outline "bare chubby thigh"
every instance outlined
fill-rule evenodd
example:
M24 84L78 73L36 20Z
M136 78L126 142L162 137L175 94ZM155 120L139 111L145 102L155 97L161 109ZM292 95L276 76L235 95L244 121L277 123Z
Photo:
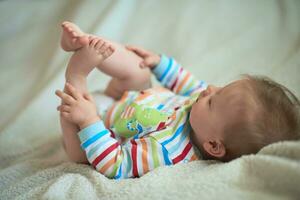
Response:
M117 100L121 97L124 91L131 90L135 90L140 91L151 87L151 72L149 68L140 69L139 64L142 60L142 58L138 56L134 53L128 50L122 45L105 39L105 41L111 44L115 48L115 52L109 57L102 62L97 68L104 73L112 77L105 91L105 94Z
M151 73L149 70L145 70L144 72L139 74L135 72L134 76L124 79L112 78L108 84L106 88L104 93L109 96L115 99L116 100L120 99L124 92L129 90L133 90L138 91L147 89L151 87L152 86L151 81Z

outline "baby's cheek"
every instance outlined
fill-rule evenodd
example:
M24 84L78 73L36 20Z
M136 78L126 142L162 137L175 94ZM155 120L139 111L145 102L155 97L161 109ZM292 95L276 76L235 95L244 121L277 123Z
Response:
M198 109L194 106L192 106L189 118L190 118L190 122L191 120L194 124L195 123L195 119L197 119L197 110L195 109Z

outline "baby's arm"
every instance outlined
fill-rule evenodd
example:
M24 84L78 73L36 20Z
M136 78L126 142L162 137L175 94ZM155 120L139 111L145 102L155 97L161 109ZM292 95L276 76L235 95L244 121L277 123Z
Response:
M81 147L85 150L89 163L98 171L108 177L117 179L121 178L138 177L159 166L164 165L171 165L172 163L165 148L153 138L149 137L137 139L133 139L122 145L114 138L114 134L111 130L106 128L102 120L101 120L83 129L78 133L81 143Z
M134 52L145 60L139 65L142 67L149 67L152 71L155 76L156 76L157 80L161 82L161 84L175 93L185 96L188 96L195 92L202 90L206 87L206 83L195 78L189 71L185 69L181 66L172 58L168 57L164 55L159 56L149 51L139 48L130 46L128 49Z
M71 122L78 125L81 130L78 134L82 149L85 153L89 163L95 167L99 172L110 178L119 178L138 177L159 166L172 164L167 151L161 144L151 137L137 139L133 139L123 145L119 144L115 138L113 132L105 127L103 122L97 114L95 102L90 95L84 96L68 83L67 87L71 90L71 96L61 91L57 90L56 94L64 101L68 104L57 107L62 115ZM149 149L153 149L150 152Z

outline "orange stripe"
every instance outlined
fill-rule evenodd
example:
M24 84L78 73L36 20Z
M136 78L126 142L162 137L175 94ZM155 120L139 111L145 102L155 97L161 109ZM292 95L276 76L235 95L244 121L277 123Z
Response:
M166 92L170 91L166 88L160 86L155 88L157 90L155 91Z
M106 118L105 124L108 129L110 126L110 118L113 111L116 105L115 103L109 110L107 113Z
M197 154L193 154L193 155L190 160L190 161L199 160L197 156L195 155Z
M169 117L174 121L176 118L176 112L174 111L172 115L172 116Z
M176 91L177 94L181 89L185 83L186 81L187 83L187 80L190 76L191 75L188 71L183 80L178 87Z
M142 158L143 170L144 174L149 171L148 165L147 154L148 154L147 151L148 151L147 149L147 145L144 139L140 139L140 140L142 144L142 150L143 148L142 154Z
M130 110L129 116L132 116L135 110L134 106L133 108L132 106Z
M126 106L126 107L121 116L121 118L127 118L128 114L129 106Z
M100 173L104 174L112 165L116 163L117 156L115 157L114 157L107 162L99 171ZM119 151L118 156L120 155L121 151Z
M124 102L128 96L129 92L127 91L125 91L122 96L120 100L118 101L120 102Z
M166 123L167 126L174 122L174 121L176 118L176 111L174 111L172 115L168 118L167 125Z

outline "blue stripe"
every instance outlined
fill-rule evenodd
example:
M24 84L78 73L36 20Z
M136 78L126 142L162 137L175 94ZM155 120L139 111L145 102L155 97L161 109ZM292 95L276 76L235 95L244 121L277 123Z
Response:
M106 137L105 139L101 139L103 140L97 144L97 145L92 148L91 149L88 153L87 156L89 159L95 151L101 147L99 146L102 146L107 142L113 139L110 137Z
M121 178L122 170L121 171L122 167L122 162L121 162L117 175L113 178L116 179L120 179Z
M159 110L162 108L163 108L163 106L165 105L161 104L156 108Z
M130 142L129 142L125 144L129 144L130 145L123 146L122 150L123 156L122 154L122 159L123 159L121 163L121 169L123 164L124 164L124 171L119 173L124 173L121 176L124 178L129 177L129 175L132 171L132 158L130 152L131 154L131 147L132 149L131 145L132 146ZM125 159L127 160L124 160Z
M190 76L184 84L179 92L181 94L185 93L185 91L194 86L195 84L195 80ZM189 84L191 84L192 82L192 86L191 85L188 89Z
M172 57L171 59L170 57L169 63L167 68L164 72L163 74L159 79L159 81L162 81L170 69L172 65L173 61Z
M167 165L171 165L172 164L170 160L169 159L168 152L164 146L162 146L162 148L164 160L166 164Z
M102 120L100 121L98 121L92 124L81 130L78 134L79 138L81 142L85 142L87 140L92 137L99 132L100 132L106 129L106 127L104 125Z
M138 139L139 137L139 133L138 133L132 138L134 139Z
M196 88L192 88L183 94L183 96L187 96L191 94L196 90L202 88L200 87L194 87Z
M191 94L195 89L196 89L198 88L193 88L189 90L182 94L183 96L187 96Z
M81 145L82 148L85 149L91 144L93 143L100 138L106 134L110 132L107 130L105 130L95 135L82 144Z
M182 131L184 127L185 123L183 123L176 131L174 135L169 139L163 142L162 145L166 145L167 144L177 137Z
M174 64L172 68L172 65L170 70L169 71L168 77L167 75L165 82L164 80L164 82L168 85L169 85L172 83L170 82L173 77L174 79L174 74L177 72L176 76L178 73L180 68L178 64L175 65Z
M205 82L201 80L202 81L199 81L197 86L194 88L193 87L189 90L182 95L185 96L189 95L194 92L194 91L203 87L205 88L206 84Z
M176 145L172 146L173 147L168 150L170 154L171 153L172 153L177 150L178 150L187 137L187 135L188 133L184 134L181 134L181 138L180 139Z

